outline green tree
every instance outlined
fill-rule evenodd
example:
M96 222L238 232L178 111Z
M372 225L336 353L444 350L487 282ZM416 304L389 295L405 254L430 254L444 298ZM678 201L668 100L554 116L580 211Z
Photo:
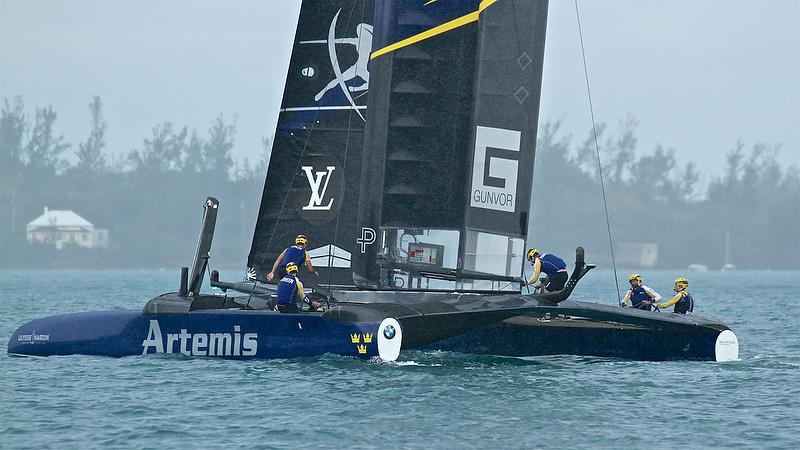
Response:
M666 204L674 204L686 201L691 195L699 178L693 163L687 163L681 171L673 149L665 150L661 145L657 145L656 150L650 155L646 155L636 159L632 165L632 174L630 186L639 198L650 202L657 201Z
M226 177L230 174L233 161L231 155L231 151L234 147L234 138L236 131L236 123L226 124L222 115L219 115L214 121L209 131L209 138L205 145L205 159L207 166L207 170L222 174Z
M135 172L154 174L159 174L179 170L181 166L181 156L184 152L186 139L188 132L186 127L175 133L171 122L165 122L155 126L152 130L152 138L143 140L143 148L141 152L135 149L131 150L128 156L128 160Z
M103 117L101 100L99 96L94 96L89 105L91 128L90 134L86 141L79 143L79 150L75 153L78 158L77 168L82 172L96 172L105 167L105 159L102 151L105 146L105 133L107 128L107 124Z
M609 185L623 185L630 177L636 155L637 139L635 135L635 131L638 125L638 120L630 113L618 125L618 132L616 136L611 135L603 138L608 128L604 123L597 124L597 139L604 178ZM594 133L590 130L589 134L578 151L578 155L582 169L598 178L597 153L595 142Z
M24 114L24 105L21 97L15 97L13 108L6 97L4 101L2 113L0 113L0 174L5 173L12 173L18 170L23 164L22 156L24 151L23 142L27 128L26 118Z
M725 174L720 178L713 180L708 189L707 210L713 230L730 232L732 241L731 258L739 268L797 268L797 254L800 250L800 228L796 225L800 219L800 178L797 167L783 168L776 158L781 146L760 143L753 145L748 156L742 142L737 142L734 148L728 153Z
M189 144L185 147L181 170L186 173L201 173L207 171L207 163L205 159L204 150L206 144L198 134L196 129L192 129L189 139Z
M55 136L54 125L58 114L49 106L45 108L37 108L35 113L34 124L31 130L31 136L25 148L28 165L35 173L43 175L53 175L66 167L67 163L59 156L72 145L64 141L63 135Z

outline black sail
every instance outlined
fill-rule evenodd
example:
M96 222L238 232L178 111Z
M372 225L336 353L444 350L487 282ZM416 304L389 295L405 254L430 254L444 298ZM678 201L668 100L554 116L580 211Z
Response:
M308 235L308 248L314 265L322 275L316 282L338 284L352 284L350 261L355 243L356 218L361 172L364 127L369 76L368 57L372 48L373 1L369 0L305 0L302 4L258 218L247 265L259 280L263 280L281 251L293 243L296 234Z
M451 2L400 2L377 0L371 72L370 117L365 134L364 177L359 214L359 239L353 274L358 285L368 288L410 288L413 274L425 270L457 283L478 272L510 277L519 274L523 258L531 190L544 51L547 10L547 0L479 0Z

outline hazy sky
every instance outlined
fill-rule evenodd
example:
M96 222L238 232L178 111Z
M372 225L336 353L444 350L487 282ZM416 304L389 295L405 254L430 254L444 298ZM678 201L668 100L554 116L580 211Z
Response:
M239 123L234 157L258 158L261 137L273 135L300 2L296 1L115 1L0 0L0 97L22 96L30 115L34 106L52 105L58 112L57 131L75 146L89 134L88 104L93 94L101 95L108 124L107 151L118 155L139 147L154 125L164 121L196 128L204 135L212 120L220 114ZM725 154L740 138L747 144L762 142L784 145L778 158L787 165L800 163L800 0L749 1L724 0L651 1L633 0L579 1L596 117L614 128L630 112L638 118L639 151L651 152L657 143L675 150L682 161L695 161L707 177L721 172ZM563 120L562 130L580 143L591 127L573 1L551 0L540 120Z

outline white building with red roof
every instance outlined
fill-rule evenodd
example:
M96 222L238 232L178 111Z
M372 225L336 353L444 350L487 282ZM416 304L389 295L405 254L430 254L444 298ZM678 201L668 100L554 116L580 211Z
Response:
M96 229L92 223L70 210L50 210L45 206L43 214L27 224L27 239L29 243L35 242L54 245L57 249L61 249L66 245L73 245L88 248L107 248L109 239L108 230Z

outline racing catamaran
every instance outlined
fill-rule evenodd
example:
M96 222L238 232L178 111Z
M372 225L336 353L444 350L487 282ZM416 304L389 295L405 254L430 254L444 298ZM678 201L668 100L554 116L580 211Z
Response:
M335 1L303 1L279 118L248 265L246 282L227 282L211 271L210 284L226 292L224 296L200 293L210 253L219 202L210 196L204 204L203 226L191 272L183 267L179 291L155 297L140 310L88 312L37 319L19 328L10 339L8 353L31 355L83 354L117 356L166 353L233 358L285 358L329 354L397 360L401 349L421 348L510 356L565 354L608 356L647 360L687 359L726 360L738 358L738 340L725 324L699 317L651 312L566 300L580 279L595 266L585 264L583 248L577 248L574 269L564 290L543 294L523 294L520 279L529 215L547 13L547 0L473 0L454 2ZM310 236L310 258L321 275L305 282L314 298L325 310L283 314L271 309L276 287L265 280L276 258L297 233Z

